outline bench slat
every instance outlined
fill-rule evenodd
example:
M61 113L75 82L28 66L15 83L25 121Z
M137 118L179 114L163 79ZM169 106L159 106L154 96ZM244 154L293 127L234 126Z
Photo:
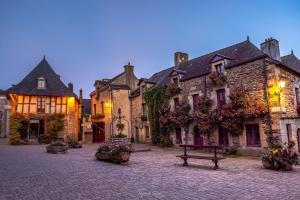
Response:
M175 157L186 158L200 159L215 160L221 160L226 158L223 157L213 157L203 156L189 155L184 156L186 155L178 155Z

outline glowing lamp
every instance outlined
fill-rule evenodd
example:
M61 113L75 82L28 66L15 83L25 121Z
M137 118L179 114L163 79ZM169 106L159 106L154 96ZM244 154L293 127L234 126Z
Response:
M105 105L106 107L110 107L110 103L108 102L106 102Z
M281 90L282 89L285 87L285 81L282 81L282 80L278 82L278 86Z

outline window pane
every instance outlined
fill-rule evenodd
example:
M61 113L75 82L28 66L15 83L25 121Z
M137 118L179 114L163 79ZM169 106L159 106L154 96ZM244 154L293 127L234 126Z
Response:
M18 103L23 103L23 96L18 96Z
M28 113L29 108L29 104L24 104L23 113Z
M27 103L28 105L29 101L29 96L24 96L24 103Z

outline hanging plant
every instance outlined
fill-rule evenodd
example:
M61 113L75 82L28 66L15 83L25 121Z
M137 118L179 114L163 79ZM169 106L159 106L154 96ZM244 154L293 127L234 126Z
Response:
M97 121L98 121L104 118L106 116L104 114L98 113L93 115L92 116L92 120Z
M180 94L181 90L182 89L178 87L175 83L171 82L170 82L167 87L165 94L168 98L169 98L173 97L179 94Z
M211 79L215 86L222 86L226 83L227 79L224 73L219 73L215 71L214 71L210 73L209 78Z

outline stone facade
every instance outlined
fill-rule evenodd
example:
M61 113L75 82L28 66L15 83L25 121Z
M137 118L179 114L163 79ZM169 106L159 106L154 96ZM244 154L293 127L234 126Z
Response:
M121 123L124 124L124 130L121 132L129 138L134 138L133 131L131 125L131 101L130 97L131 91L135 90L137 86L138 80L134 74L134 67L129 64L124 66L124 72L111 79L104 79L99 81L95 81L95 90L90 94L91 98L91 107L92 119L94 126L100 125L102 130L100 134L104 134L104 139L102 136L100 141L93 141L96 142L101 142L106 141L114 135L117 135L117 128L116 126L119 122L118 118L119 114L119 111L121 111ZM92 116L100 115L98 114L102 115L101 119L95 120Z
M147 107L142 105L146 105L145 104L143 97L143 92L144 92L142 88L148 88L152 85L142 82L141 82L138 94L137 96L131 97L131 110L132 120L131 120L133 135L134 133L134 138L136 142L149 143L151 142L150 125L149 121L148 120L148 116Z

